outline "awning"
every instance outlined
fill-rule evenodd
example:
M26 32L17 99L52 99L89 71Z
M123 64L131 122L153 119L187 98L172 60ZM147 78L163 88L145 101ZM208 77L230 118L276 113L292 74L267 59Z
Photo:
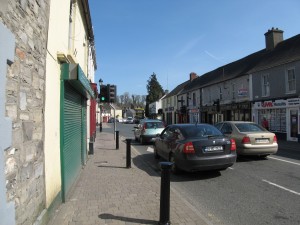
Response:
M65 63L61 65L61 71L62 71L61 75L61 79L67 81L79 92L84 96L89 99L90 98L96 98L95 94L94 93L86 76L79 65L80 64L75 64Z

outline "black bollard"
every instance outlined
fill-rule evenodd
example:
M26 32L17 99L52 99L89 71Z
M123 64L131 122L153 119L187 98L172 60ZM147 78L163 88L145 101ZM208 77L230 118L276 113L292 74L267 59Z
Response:
M99 127L101 133L102 131L102 122L100 122L100 126Z
M131 139L126 139L126 148L127 146L126 150L127 148L126 155L126 168L131 168Z
M170 174L171 166L174 164L170 162L160 162L161 170L162 168L161 175L161 183L160 210L160 216L159 225L169 225L171 224L170 219Z
M119 149L119 131L116 131L116 149Z

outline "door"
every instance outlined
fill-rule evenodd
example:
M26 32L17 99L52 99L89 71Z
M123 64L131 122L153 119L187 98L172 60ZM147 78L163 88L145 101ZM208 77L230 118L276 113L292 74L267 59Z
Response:
M291 141L298 141L298 125L299 127L298 120L298 109L290 109L289 112L289 122L288 126L287 139Z
M62 198L63 202L65 201L67 194L79 175L83 159L83 151L82 147L84 142L82 138L83 136L84 126L82 117L84 113L82 103L84 98L67 82L63 82L62 102L61 121L61 165L62 187Z

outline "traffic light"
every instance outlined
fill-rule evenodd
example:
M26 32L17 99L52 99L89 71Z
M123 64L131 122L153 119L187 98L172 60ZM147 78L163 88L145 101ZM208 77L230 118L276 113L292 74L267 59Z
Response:
M108 84L107 86L108 92L108 102L110 103L114 103L116 102L116 98L117 94L116 85L112 85Z
M108 101L108 89L107 87L109 86L105 85L100 85L100 92L99 97L100 103L107 103Z

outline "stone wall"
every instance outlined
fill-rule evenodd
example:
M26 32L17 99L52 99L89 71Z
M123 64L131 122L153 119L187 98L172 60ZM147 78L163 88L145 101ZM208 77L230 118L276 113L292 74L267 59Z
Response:
M45 207L44 159L43 144L44 119L45 71L47 48L46 50L49 15L49 1L45 0L4 0L7 6L5 11L0 10L0 22L14 34L15 38L15 56L14 61L8 69L6 77L6 86L5 95L6 99L5 108L5 115L11 119L12 123L12 144L10 148L6 149L4 154L7 197L7 202L14 201L16 210L16 224L28 225L33 223Z

